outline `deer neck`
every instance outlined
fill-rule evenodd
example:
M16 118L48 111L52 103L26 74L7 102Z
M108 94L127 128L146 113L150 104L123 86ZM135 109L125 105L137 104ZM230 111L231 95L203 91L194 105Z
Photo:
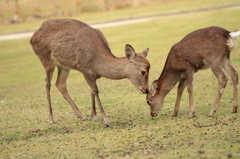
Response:
M158 80L159 84L160 84L160 88L162 96L164 96L165 97L175 85L178 81L179 83L180 77L180 76L174 72L173 72L170 70L168 70L164 69L163 73L161 75Z
M126 70L127 65L129 64L129 60L125 57L121 58L118 58L113 56L111 57L105 58L101 61L101 65L97 66L98 71L100 76L105 77L111 79L122 79L127 77Z

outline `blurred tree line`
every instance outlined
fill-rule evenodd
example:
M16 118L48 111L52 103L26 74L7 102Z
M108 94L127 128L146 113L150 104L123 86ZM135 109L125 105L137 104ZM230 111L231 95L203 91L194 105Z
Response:
M96 12L107 11L132 7L135 7L149 3L160 3L164 1L172 1L170 0L0 0L0 23L18 23L22 22L31 18L46 18L60 16L70 16L75 15L82 14L86 12Z

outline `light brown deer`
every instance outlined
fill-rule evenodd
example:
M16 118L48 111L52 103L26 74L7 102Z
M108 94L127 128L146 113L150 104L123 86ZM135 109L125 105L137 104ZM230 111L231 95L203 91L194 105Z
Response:
M96 99L100 109L104 123L108 125L110 123L105 113L100 100L96 80L101 77L105 77L111 79L121 79L128 78L139 91L141 93L148 94L148 73L150 68L150 64L146 58L149 50L148 48L141 53L136 53L131 45L126 44L125 49L126 57L118 58L112 54L107 41L101 31L93 28L83 22L71 19L54 19L45 21L39 29L35 31L30 41L30 42L35 53L38 56L44 67L46 72L46 89L49 108L49 115L50 123L54 123L50 94L51 80L54 69L57 65L58 71L58 75L56 85L59 90L70 105L77 116L84 120L88 120L79 110L69 95L66 86L66 81L68 77L70 69L74 69L80 71L83 75L91 91L92 111L92 117L94 121L98 121L95 105L95 99Z
M180 101L184 88L187 86L189 96L189 100L190 112L189 117L191 118L195 116L195 112L193 96L193 76L198 70L202 70L210 68L218 80L218 89L216 98L213 104L212 109L209 115L211 118L217 110L220 100L227 82L227 78L223 71L223 69L231 76L233 87L233 106L232 113L236 113L238 105L238 73L233 67L230 61L230 53L236 43L236 37L240 35L240 30L235 32L230 32L224 29L219 27L214 26L212 27L204 28L190 33L172 47L169 53L163 70L159 78L152 83L151 88L147 97L147 102L150 107L150 115L155 118L163 104L165 97L178 81L177 97L173 114L172 116L175 117L179 111Z

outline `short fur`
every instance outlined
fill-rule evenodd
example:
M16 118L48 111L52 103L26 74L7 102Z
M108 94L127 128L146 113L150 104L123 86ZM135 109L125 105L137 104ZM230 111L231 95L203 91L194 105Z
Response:
M101 77L104 77L112 79L119 79L128 78L137 88L142 93L148 93L148 73L150 68L150 64L146 58L149 50L148 48L141 53L137 54L131 45L127 44L125 47L125 52L127 57L119 58L115 57L111 52L108 42L100 30L92 28L87 24L83 22L71 19L53 19L45 21L39 29L35 31L30 41L30 42L35 53L38 56L44 67L46 72L46 88L49 107L49 118L51 123L54 123L50 95L51 80L54 69L57 65L58 71L58 77L56 83L57 87L79 118L86 119L79 110L69 95L66 86L66 82L70 69L74 69L83 73L85 79L91 90L92 104L92 116L94 121L98 121L96 114L95 100L96 98L101 111L104 123L109 125L109 121L102 107L98 93L98 88L96 84L96 80Z
M237 94L238 90L237 88L238 82L238 73L233 67L230 62L230 53L234 45L234 41L233 43L235 37L231 37L231 32L223 28L215 26L206 28L200 29L190 33L184 37L181 41L175 44L171 49L169 53L163 70L158 80L154 81L151 87L151 89L147 97L147 101L150 106L151 116L157 116L158 112L162 106L165 97L174 86L178 82L179 82L177 98L174 111L173 116L177 116L179 109L180 101L183 90L187 86L189 97L190 113L189 117L195 117L195 112L193 98L193 76L197 71L206 69L210 68L218 80L218 90L216 99L213 105L209 116L213 116L217 109L224 89L227 82L227 78L222 69L224 69L231 76L233 83L234 97L233 104L233 108L232 112L237 112L238 102Z

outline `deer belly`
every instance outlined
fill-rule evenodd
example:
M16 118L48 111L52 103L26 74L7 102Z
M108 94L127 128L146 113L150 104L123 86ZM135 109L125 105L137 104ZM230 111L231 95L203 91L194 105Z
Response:
M209 68L208 63L207 65L204 61L203 63L196 63L191 65L194 67L194 72L197 72L199 70L204 70Z
M209 68L209 65L205 62L207 61L203 60L203 65L200 69L200 70L204 70Z
M70 58L63 58L56 56L55 57L52 53L51 56L51 57L55 65L63 68L70 69L76 69L76 63L74 61L76 60L72 59L74 60L70 60L69 59ZM69 60L67 60L65 59L67 59Z
M53 56L51 56L52 60L53 60L55 65L58 66L68 69L70 68L66 66L61 63Z

